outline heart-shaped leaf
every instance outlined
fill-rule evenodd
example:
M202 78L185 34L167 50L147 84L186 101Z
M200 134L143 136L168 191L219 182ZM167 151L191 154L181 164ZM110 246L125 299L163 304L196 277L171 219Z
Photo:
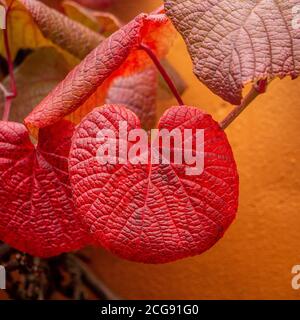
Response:
M177 128L181 133L186 129L190 129L195 134L196 129L204 129L204 170L201 175L186 175L187 164L162 164L101 164L97 158L98 151L103 142L99 137L100 130L112 130L116 136L115 142L118 143L119 121L127 121L128 131L140 128L140 122L134 113L122 106L107 105L95 109L86 117L76 129L70 153L69 168L74 198L79 214L90 231L95 242L123 258L146 263L163 263L198 254L208 249L220 239L235 217L238 203L238 175L233 155L225 134L210 116L193 107L182 106L170 108L160 119L159 128L171 131ZM197 148L193 140L192 150L196 152ZM133 144L128 143L128 151Z
M141 42L150 47L158 57L164 56L168 51L170 45L175 34L172 25L167 17L163 14L158 14L141 14L114 34L105 40L94 50L76 67L67 76L32 112L24 121L30 127L34 127L41 128L54 123L72 112L77 111L69 118L75 122L82 119L82 116L86 114L95 107L103 104L107 89L114 78L118 76L126 76L136 72L148 66L151 62L144 51L139 50Z
M224 99L234 104L241 104L243 86L249 82L263 78L283 77L289 75L294 78L300 75L300 32L292 27L293 15L293 7L299 4L299 0L271 1L267 0L255 1L250 0L242 1L224 0L226 1L212 0L164 0L167 13L185 40L194 64L194 71L198 78L214 92Z
M72 124L66 121L62 121L53 126L48 127L39 131L39 143L35 147L30 140L27 130L24 125L19 123L1 121L0 127L0 239L20 250L38 257L48 257L80 248L88 243L88 237L81 224L74 214L74 210L68 172L68 158L72 136L74 128Z
M119 77L114 80L108 92L106 100L106 104L118 104L125 105L139 117L143 128L150 129L155 125L156 119L156 104L158 84L158 77L156 69L153 66L143 71L127 77Z

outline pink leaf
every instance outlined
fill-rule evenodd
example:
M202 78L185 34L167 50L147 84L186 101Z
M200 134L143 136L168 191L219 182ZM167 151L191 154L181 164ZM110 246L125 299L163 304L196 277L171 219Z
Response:
M127 77L119 77L114 80L108 92L106 100L106 104L120 104L125 105L139 117L139 118L144 129L151 129L155 125L156 117L156 103L158 84L158 77L156 69L154 67Z
M263 78L283 77L289 75L294 78L300 75L300 31L292 28L293 15L292 8L298 4L300 0L272 1L267 0L257 1L248 0L244 1L194 0L165 0L165 7L168 15L185 40L194 64L194 71L198 78L214 92L227 101L237 105L241 103L243 86L247 83Z

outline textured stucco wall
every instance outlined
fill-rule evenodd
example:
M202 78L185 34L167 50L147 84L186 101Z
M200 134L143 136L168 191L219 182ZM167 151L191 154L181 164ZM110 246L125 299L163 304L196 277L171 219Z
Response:
M291 288L291 269L294 264L300 264L300 108L300 79L293 81L286 79L272 83L267 93L256 101L226 131L233 148L240 174L240 205L237 219L219 243L203 255L169 264L156 266L133 263L122 260L102 251L94 251L95 261L94 269L111 288L125 298L146 298L153 299L168 298L189 299L222 298L226 299L235 298L241 299L252 298L264 299L277 298L300 299L300 291L296 291ZM186 104L195 105L211 113L217 121L227 114L231 107L200 84L193 74L190 60L182 40L178 39L169 58L190 86L183 98ZM118 2L124 20L129 19L139 12L149 10L159 5L160 1L147 0L139 1L127 0ZM171 101L160 108L161 112L175 102Z

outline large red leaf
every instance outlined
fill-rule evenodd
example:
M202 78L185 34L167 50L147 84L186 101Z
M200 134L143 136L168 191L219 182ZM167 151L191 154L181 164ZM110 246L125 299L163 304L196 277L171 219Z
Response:
M68 172L68 158L71 140L74 128L69 122L63 121L39 131L39 143L35 147L30 140L27 130L23 124L12 122L0 122L0 239L20 250L35 256L44 257L54 256L67 251L78 249L87 243L88 238L80 223L74 215L74 210Z
M146 263L163 263L202 253L218 241L235 217L238 203L238 175L233 155L225 134L210 116L193 107L182 106L170 108L160 119L159 129L190 129L204 129L205 158L203 174L196 176L185 175L186 165L170 164L159 165L143 164L113 164L101 165L96 158L97 151L102 144L96 136L101 129L111 129L118 135L118 121L128 121L128 130L140 128L140 121L134 113L122 106L107 105L95 109L85 118L75 131L71 148L69 166L74 198L79 214L90 231L95 242L123 258Z
M71 118L75 123L84 115L93 108L100 105L104 102L105 93L110 82L116 77L122 75L126 76L141 69L151 62L150 61L144 51L138 50L141 42L151 47L158 57L164 56L167 52L173 37L175 35L173 27L167 17L163 14L141 14L104 41L94 50L76 67L71 71L64 81L59 84L33 111L26 119L25 123L30 126L41 128L54 123L79 108L76 112L76 117Z
M242 97L242 89L246 83L267 77L271 78L289 76L293 78L299 76L300 70L300 32L293 26L293 7L299 4L299 0L272 1L268 0L255 1L251 0L242 1L222 0L164 0L167 13L178 30L184 38L193 61L195 74L214 92L226 100L234 104L240 104Z

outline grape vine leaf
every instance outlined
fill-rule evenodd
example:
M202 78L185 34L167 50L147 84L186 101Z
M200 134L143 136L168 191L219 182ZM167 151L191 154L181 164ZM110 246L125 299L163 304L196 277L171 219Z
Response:
M271 79L277 76L281 78L289 75L293 78L298 77L300 72L300 34L298 30L292 28L293 15L292 11L293 7L299 4L299 0L275 1L263 0L259 1L201 0L164 0L167 14L183 37L188 47L194 66L194 72L202 82L206 85L215 93L230 103L241 104L243 86L247 83L267 77Z
M163 263L198 254L208 249L220 239L235 217L238 204L238 174L231 148L225 133L211 117L194 107L180 106L167 110L160 120L158 128L171 130L178 128L182 133L184 129L192 129L195 136L195 129L204 129L204 170L201 175L194 176L186 175L186 165L170 164L114 164L101 165L96 157L102 142L98 137L99 130L110 129L118 136L119 130L119 121L127 121L128 131L140 127L140 121L133 112L121 105L108 105L95 109L77 126L72 141L69 162L70 179L77 211L84 223L88 228L95 243L106 248L119 256L130 260L147 263ZM195 152L195 140L192 147Z
M25 120L26 125L31 128L41 128L54 123L64 117L70 114L69 119L76 123L85 115L95 107L103 104L107 90L113 79L119 76L126 76L139 71L148 66L151 62L147 55L143 50L139 50L141 42L148 45L159 58L165 56L176 34L172 25L167 17L161 13L153 14L141 14L133 20L105 40L96 48L77 66L70 72L67 76L31 113Z
M147 130L154 127L156 120L156 104L158 89L158 75L156 69L153 67L152 67L127 77L118 77L113 81L106 98L106 104L118 104L125 105L139 117L143 128Z
M74 127L70 122L62 121L39 131L39 139L37 147L31 141L26 127L22 124L14 122L6 122L0 121L0 238L0 239L17 249L38 257L48 257L81 248L89 242L89 238L81 223L74 214L74 209L68 171L68 158Z
M41 48L36 50L27 57L20 66L15 69L14 74L17 87L19 90L16 98L12 100L10 116L11 121L23 122L25 118L42 99L66 76L73 66L65 59L64 55L59 52L53 47ZM3 82L4 87L9 88L10 78L8 75ZM5 100L1 91L0 96L0 102ZM3 103L1 103L0 114L3 112Z

